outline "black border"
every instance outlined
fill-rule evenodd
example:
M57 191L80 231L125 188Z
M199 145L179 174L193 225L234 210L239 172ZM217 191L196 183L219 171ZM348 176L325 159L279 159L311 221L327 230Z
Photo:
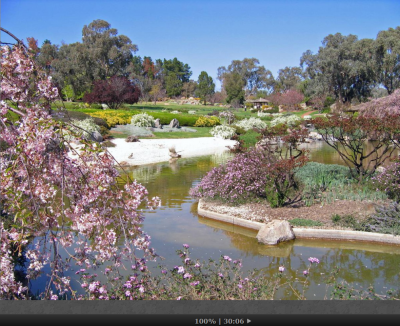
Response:
M150 314L178 315L189 314L203 315L220 314L251 314L255 315L278 314L305 314L309 315L328 314L336 315L369 314L400 314L400 304L397 300L391 301L346 301L324 300L296 301L85 301L49 301L45 300L37 301L8 301L2 300L0 303L0 314L19 315L58 314L77 314L81 315L92 314L100 315L109 314L127 314L131 315Z

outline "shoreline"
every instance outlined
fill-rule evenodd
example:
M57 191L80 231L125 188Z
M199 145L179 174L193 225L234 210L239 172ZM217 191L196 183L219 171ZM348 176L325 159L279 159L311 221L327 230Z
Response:
M223 152L229 150L228 146L234 146L237 141L213 137L200 137L198 138L168 139L142 139L138 142L126 142L125 139L113 139L112 142L117 146L113 147L107 147L107 151L115 158L118 163L129 166L142 165L164 162L171 160L169 149L174 147L176 151L183 158L210 155Z
M297 239L314 239L337 240L380 243L386 244L399 245L400 247L400 236L396 236L388 234L357 231L333 229L321 229L300 227L291 227ZM265 223L257 222L248 220L232 215L215 212L204 208L206 201L203 199L199 199L198 208L197 210L199 215L222 222L228 223L237 226L259 231Z

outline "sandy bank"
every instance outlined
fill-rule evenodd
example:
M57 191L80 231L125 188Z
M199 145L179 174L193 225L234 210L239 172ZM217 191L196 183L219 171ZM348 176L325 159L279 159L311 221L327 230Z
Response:
M108 147L109 151L119 163L124 162L130 165L141 165L168 161L170 159L169 148L174 147L176 151L180 154L182 158L207 155L210 155L228 150L228 146L234 146L237 141L224 139L213 137L202 137L200 138L170 139L141 139L140 142L126 142L125 139L113 139L112 142L117 146L113 147Z

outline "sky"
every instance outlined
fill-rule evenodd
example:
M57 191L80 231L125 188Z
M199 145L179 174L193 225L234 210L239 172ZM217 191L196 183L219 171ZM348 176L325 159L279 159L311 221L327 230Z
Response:
M118 35L127 35L139 50L135 53L141 57L150 56L153 60L176 58L191 67L192 73L191 79L197 80L202 71L206 71L214 80L219 90L220 84L216 79L218 66L227 66L234 60L242 60L246 58L257 58L262 65L277 77L280 68L299 66L302 54L308 50L317 53L323 39L330 34L355 35L360 39L365 38L375 39L379 31L400 26L400 0L211 0L22 0L1 0L1 26L23 40L29 37L37 38L39 47L46 38L55 44L82 42L82 28L97 19L105 20L118 30ZM1 42L12 42L5 33L1 33Z

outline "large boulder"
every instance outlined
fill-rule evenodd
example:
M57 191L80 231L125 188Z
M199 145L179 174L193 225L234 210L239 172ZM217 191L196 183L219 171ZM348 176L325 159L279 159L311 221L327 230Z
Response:
M257 235L258 242L269 245L274 245L280 242L292 240L296 237L295 236L291 226L288 221L280 220L273 220L263 226L262 226Z
M170 128L179 128L179 121L175 118L173 119L172 119L169 125Z
M156 119L155 119L154 123L154 127L160 129L162 129L162 124L161 126L160 119L158 118Z
M101 142L103 141L103 137L102 136L98 131L95 131L91 133L91 136L92 140L96 141L97 142Z

